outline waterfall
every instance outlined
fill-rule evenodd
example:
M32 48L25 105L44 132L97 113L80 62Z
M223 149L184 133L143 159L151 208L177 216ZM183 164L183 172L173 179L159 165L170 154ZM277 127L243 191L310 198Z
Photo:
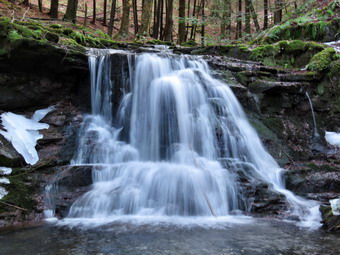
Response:
M242 173L252 179L268 183L271 189L285 195L290 205L291 213L298 216L302 222L318 219L317 204L303 199L286 190L281 176L283 171L265 149L255 131L248 122L240 104L229 87L221 81L212 78L208 65L202 58L151 53L134 54L125 52L129 61L129 78L122 87L124 92L117 113L112 115L112 90L117 89L111 80L111 54L93 54L88 58L91 72L92 113L86 117L79 132L79 147L73 161L73 165L93 164L93 188L76 200L70 208L68 218L104 219L109 217L140 216L218 217L239 213L246 210L249 206L241 194L238 179L238 173Z
M314 138L316 138L320 136L317 130L317 127L315 115L313 105L310 97L307 91L306 93L306 97L307 97L309 102L312 115L313 123L314 127L313 128L314 132L313 134Z

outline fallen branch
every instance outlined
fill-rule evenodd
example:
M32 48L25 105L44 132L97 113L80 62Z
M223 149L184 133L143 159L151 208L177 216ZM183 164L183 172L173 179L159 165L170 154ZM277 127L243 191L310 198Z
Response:
M13 207L20 210L27 211L28 211L28 210L14 205L6 203L7 202L0 201L0 203L8 206Z
M30 7L29 6L23 15L22 19L20 20L23 21L24 20L27 13L29 11Z

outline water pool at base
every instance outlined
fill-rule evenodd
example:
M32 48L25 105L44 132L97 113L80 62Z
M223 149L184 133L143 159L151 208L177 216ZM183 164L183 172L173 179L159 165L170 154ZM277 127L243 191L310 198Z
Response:
M189 225L180 227L170 224L130 224L126 222L108 224L98 227L87 228L63 226L57 226L53 224L47 224L37 227L9 229L0 231L0 254L12 255L23 254L51 254L55 255L78 254L141 254L145 255L152 254L211 254L236 255L240 254L253 255L278 255L327 254L334 255L339 254L340 240L340 235L329 234L318 230L310 231L302 229L291 223L266 219L258 219L246 224L221 224L219 228L214 227Z

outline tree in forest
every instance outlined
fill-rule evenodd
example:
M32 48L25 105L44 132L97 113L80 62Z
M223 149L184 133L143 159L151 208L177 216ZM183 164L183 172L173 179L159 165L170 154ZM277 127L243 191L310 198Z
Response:
M139 29L138 22L138 15L137 0L132 0L133 17L134 29L134 34L137 35L138 33L138 27Z
M231 0L223 0L222 5L222 11L221 30L221 38L230 38L231 26Z
M120 29L117 35L117 37L123 38L128 36L129 21L130 15L130 11L132 3L132 1L130 0L123 0L123 11L121 24Z
M66 12L64 16L63 20L68 21L72 21L70 22L76 23L77 9L78 4L78 0L68 0L68 2Z
M58 19L58 10L59 0L51 0L50 9L49 15L51 16L51 19Z
M267 29L268 27L268 3L269 5L268 0L264 0L264 18L263 29Z
M151 23L152 11L153 0L143 0L142 11L141 22L141 26L139 32L138 32L140 36L147 36L149 35L150 23Z
M245 27L244 29L245 33L250 34L251 30L251 26L250 21L251 21L250 14L250 9L251 1L249 0L245 0Z
M114 21L116 10L116 0L112 0L110 15L110 17L108 29L108 34L111 38L113 31Z
M107 0L104 0L103 7L103 20L102 25L105 26L106 26L107 14Z
M38 7L40 12L43 13L43 4L42 0L38 0Z
M282 20L282 11L284 3L284 0L275 0L275 4L274 19L274 24L277 24L281 22Z
M237 21L236 38L237 39L242 37L242 0L238 0L238 6Z
M180 44L184 42L185 41L186 33L185 13L185 6L186 8L185 0L179 0L179 19L178 24L179 22L178 29L178 43Z
M96 0L92 0L93 2L93 12L92 19L91 23L94 24L95 24L96 20Z
M172 41L173 20L173 8L174 0L166 0L166 11L165 24L163 40L168 41Z

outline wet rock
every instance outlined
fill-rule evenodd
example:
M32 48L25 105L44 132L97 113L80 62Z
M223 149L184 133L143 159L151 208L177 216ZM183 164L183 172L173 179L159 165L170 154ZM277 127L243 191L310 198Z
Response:
M328 200L336 198L340 196L340 168L332 166L326 165L316 165L311 163L304 166L300 166L295 169L288 170L285 174L286 183L286 187L290 190L299 195L307 198L316 200L324 202L328 202Z
M11 167L13 167L20 166L24 161L22 157L14 148L10 142L1 135L0 136L0 166Z
M56 214L61 217L66 217L69 208L76 199L89 190L92 183L92 166L69 166L67 167L63 167L57 171L60 172L55 176L53 181L50 182L55 184L57 188L54 194L51 195L54 196L56 210Z
M322 205L320 206L320 210L322 217L322 225L323 223L322 229L323 229L328 232L340 232L340 216L333 215L331 206L327 205Z

